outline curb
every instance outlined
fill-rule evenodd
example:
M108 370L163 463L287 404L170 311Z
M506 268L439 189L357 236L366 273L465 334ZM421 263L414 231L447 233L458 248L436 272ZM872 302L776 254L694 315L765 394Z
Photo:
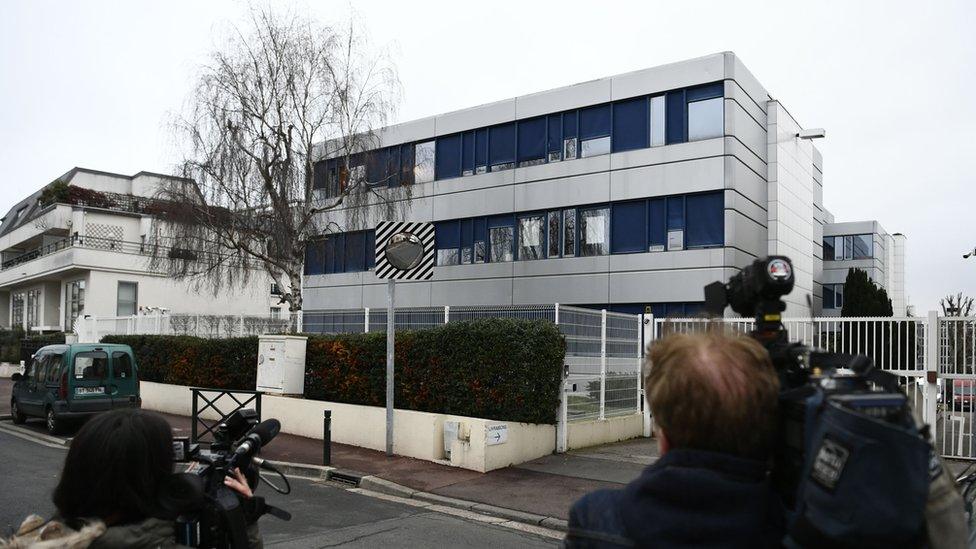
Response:
M296 463L269 461L284 473L295 477L337 481L353 485L362 490L408 499L470 511L532 526L538 526L564 532L568 530L568 522L562 519L471 501L449 497L413 489L373 475L363 475L338 469L334 467Z
M0 423L0 427L9 432L14 433L18 433L24 437L28 437L47 444L65 447L69 447L72 439L53 436L15 425L12 423ZM10 416L4 417L0 415L0 421L5 420L9 420Z

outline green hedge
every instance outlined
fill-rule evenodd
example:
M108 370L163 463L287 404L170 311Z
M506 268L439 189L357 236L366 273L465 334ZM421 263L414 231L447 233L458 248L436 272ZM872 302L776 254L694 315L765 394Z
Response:
M140 379L154 382L225 389L242 389L253 390L255 386L258 342L258 337L211 339L186 336L122 335L112 335L101 338L103 343L129 344L135 354L139 368Z
M395 398L398 408L500 420L550 424L555 422L565 344L557 328L549 322L508 319L484 319L474 321L453 323L427 330L397 332ZM132 346L140 366L142 379L167 383L236 389L253 389L256 364L257 337L217 340L177 336L110 336L102 340L107 343L123 343ZM386 333L348 335L309 335L306 359L305 397L312 399L376 406L385 405Z

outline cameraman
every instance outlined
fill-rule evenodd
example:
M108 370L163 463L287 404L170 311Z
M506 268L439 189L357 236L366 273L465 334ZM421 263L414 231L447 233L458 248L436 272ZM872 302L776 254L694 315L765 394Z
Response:
M124 409L100 414L86 423L71 442L59 483L53 494L53 501L58 511L58 521L45 521L34 514L26 519L12 542L28 542L40 539L56 539L66 546L99 549L176 547L174 516L163 509L160 503L161 486L173 473L173 439L171 427L165 419L157 413L136 409ZM235 470L235 476L225 479L225 484L246 500L253 496L243 474ZM254 523L248 529L248 540L251 547L261 547L262 543Z
M586 495L574 504L570 513L566 547L749 547L778 546L783 534L783 513L768 477L770 450L776 427L778 379L766 350L753 339L717 333L695 335L674 333L651 346L645 383L647 399L654 417L660 458L644 470L640 477L620 490L601 490Z

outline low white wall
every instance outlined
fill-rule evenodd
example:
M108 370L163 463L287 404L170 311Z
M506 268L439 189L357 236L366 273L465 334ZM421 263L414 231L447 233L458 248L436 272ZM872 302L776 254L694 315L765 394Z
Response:
M568 423L567 432L567 441L568 449L576 449L636 438L643 435L643 418L641 414L636 413L631 415L611 417L603 420L572 422Z
M538 458L552 453L555 448L555 426L499 421L397 409L394 413L394 454L438 462L481 472L485 472ZM283 432L310 438L323 439L323 410L331 410L331 433L333 441L377 450L385 450L385 408L364 406L270 395L262 396L262 417L279 419ZM190 387L141 381L140 385L143 408L183 416L192 415ZM443 433L444 421L458 421L464 440L452 440L450 461L445 460ZM488 444L489 427L502 424L507 427L507 441L500 444ZM218 408L229 409L236 404L228 397L223 397L216 402ZM212 408L201 411L204 419L218 419Z

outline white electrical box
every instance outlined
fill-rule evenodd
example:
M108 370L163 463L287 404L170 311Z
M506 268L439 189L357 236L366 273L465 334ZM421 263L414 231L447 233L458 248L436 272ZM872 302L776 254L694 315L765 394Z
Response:
M302 336L274 335L264 335L259 337L259 343L257 363L256 390L270 393L296 395L302 395L304 391L305 363L307 338Z

